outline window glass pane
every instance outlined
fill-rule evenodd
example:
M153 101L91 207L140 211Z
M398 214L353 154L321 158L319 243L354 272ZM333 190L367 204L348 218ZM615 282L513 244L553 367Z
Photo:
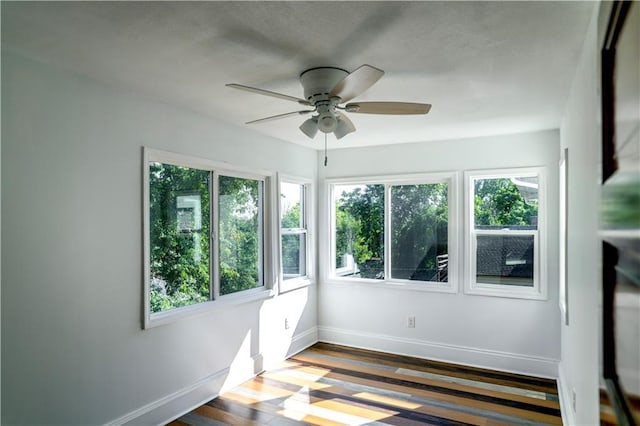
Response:
M333 189L335 208L335 267L337 275L376 279L384 279L384 185L378 184L371 185L334 185Z
M280 206L281 216L280 221L282 230L281 235L283 280L306 276L306 235L304 231L305 225L304 211L306 207L304 204L304 197L305 185L286 182L281 182L280 187Z
M475 229L537 229L538 203L538 176L528 177L480 179L474 179L474 217Z
M282 258L283 276L284 280L306 276L306 252L306 234L301 233L300 233L282 235Z
M256 180L236 177L220 176L218 181L219 187L219 251L220 295L228 294L257 287L262 285L261 273L262 269L262 240L261 236L262 224L262 183Z
M304 198L304 185L285 182L281 182L280 206L281 208L281 228L304 228L304 207L302 201Z
M533 287L534 255L534 235L476 235L477 240L476 263L476 282L481 283Z
M209 300L210 287L209 282L209 187L210 175L208 171L154 162L150 162L149 166L150 272L150 312L158 312Z
M445 182L435 184L401 185L391 187L391 221L392 233L391 238L392 278L412 280L448 282L448 186Z

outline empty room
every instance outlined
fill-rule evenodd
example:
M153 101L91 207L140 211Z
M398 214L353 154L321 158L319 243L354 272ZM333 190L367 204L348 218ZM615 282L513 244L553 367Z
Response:
M6 425L299 424L634 424L640 422L640 8L637 2L561 1L404 1L60 2L1 1L1 423Z

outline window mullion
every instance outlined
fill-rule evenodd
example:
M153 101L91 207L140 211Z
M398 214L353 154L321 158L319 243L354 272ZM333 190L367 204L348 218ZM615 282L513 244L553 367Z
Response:
M268 188L266 188L266 179L259 182L258 187L258 265L259 277L258 275L259 286L264 286L266 279L266 271L271 271L271 267L266 266L265 257L265 242L269 240L266 234L268 228L264 226L265 222L269 218L265 214L265 194L268 194ZM272 281L271 275L269 280Z
M384 230L383 228L384 236L384 276L386 281L390 281L392 277L391 276L391 237L392 233L391 224L391 189L392 185L388 184L385 184L384 209Z
M211 249L210 264L210 289L211 299L215 300L219 298L220 281L219 268L220 264L219 259L219 196L218 172L211 170L210 198L211 230L210 235L211 239L210 244Z

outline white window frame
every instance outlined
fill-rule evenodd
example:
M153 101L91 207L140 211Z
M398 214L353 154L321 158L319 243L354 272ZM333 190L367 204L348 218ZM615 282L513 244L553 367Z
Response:
M313 183L311 179L281 174L277 174L277 222L278 236L277 240L278 248L278 284L279 293L283 293L301 288L306 287L314 283L314 260L315 256L314 245L314 232L313 228L314 218L314 202ZM286 183L299 185L303 188L302 207L302 217L303 227L294 229L284 229L280 226L282 213L280 199L281 189L282 183ZM282 235L298 235L305 234L304 260L306 275L285 280L284 277L282 253Z
M546 169L542 167L529 167L525 168L517 168L465 171L465 279L464 294L526 299L548 300L547 254L546 239L547 207ZM538 177L538 207L537 230L476 230L474 221L475 193L474 180L479 179L491 179L525 177L534 177ZM484 235L524 236L532 235L534 239L534 254L533 287L498 284L476 283L477 237Z
M274 270L272 258L273 238L269 230L273 228L270 214L272 202L272 173L262 170L249 170L205 159L143 147L142 158L142 168L143 256L143 315L142 328L147 329L174 322L180 319L235 306L253 301L274 297L273 282ZM155 162L205 170L211 174L210 197L210 289L210 300L191 305L154 313L150 310L150 241L149 162ZM261 261L262 265L260 287L220 296L219 289L218 228L218 205L217 184L219 175L262 180L262 221L260 233L262 240Z
M213 269L213 299L216 300L222 297L228 298L235 295L243 294L260 293L263 289L267 280L266 271L265 253L267 250L266 241L269 239L266 233L268 226L265 226L267 216L265 199L268 193L267 186L267 177L265 176L253 173L224 170L213 170L213 182L212 195L211 199L215 199L215 204L212 202L214 213L213 212L212 229L212 245L216 263ZM218 205L219 197L219 179L221 176L235 178L260 181L262 184L259 190L259 211L260 217L258 234L259 234L259 264L258 286L255 288L232 293L225 295L220 295L219 240L217 233L220 225L219 204Z
M451 293L458 293L461 261L458 230L460 222L459 195L459 174L455 172L444 172L440 173L342 178L326 179L326 191L328 198L329 245L328 272L327 283L339 285L365 285L369 287L379 287L408 290ZM448 278L447 282L442 282L395 279L391 277L391 187L402 185L434 184L437 183L448 183L448 251L449 255ZM385 186L384 227L384 280L339 276L335 266L336 234L334 188L338 185L366 185L377 184Z

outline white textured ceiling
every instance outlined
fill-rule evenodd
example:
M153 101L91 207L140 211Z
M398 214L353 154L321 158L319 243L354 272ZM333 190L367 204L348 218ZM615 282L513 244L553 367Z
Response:
M338 142L330 135L330 147L361 146L514 133L559 127L594 2L322 2L2 2L2 49L9 48L21 54L242 127L246 121L300 109L295 103L226 88L225 83L235 82L302 97L298 76L305 69L320 66L340 67L351 71L365 63L386 70L386 76L356 100L405 101L433 103L432 111L426 116L393 116L348 114L358 129ZM250 126L255 130L283 140L321 149L321 133L312 142L297 129L305 118L295 117Z

